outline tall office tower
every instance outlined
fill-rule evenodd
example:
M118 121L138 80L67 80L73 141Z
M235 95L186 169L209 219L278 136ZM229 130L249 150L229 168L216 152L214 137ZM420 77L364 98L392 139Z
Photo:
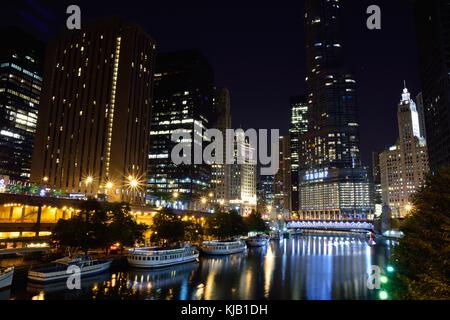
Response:
M32 168L32 181L69 193L106 198L110 201L127 201L140 204L145 198L145 179L147 166L149 131L152 100L152 89L155 43L138 25L114 18L87 23L78 31L65 31L50 43L47 50L42 99L34 150Z
M30 180L32 151L37 122L42 83L42 60L45 46L19 29L5 29L0 31L0 39L3 44L0 48L0 173L4 181L15 182L26 182Z
M278 214L283 214L287 218L289 218L291 214L291 155L290 136L279 137L279 169L277 173L274 178L274 208Z
M411 196L422 186L425 181L426 175L429 171L428 162L427 148L425 140L420 133L420 118L415 104L406 88L403 91L401 102L398 107L398 116L399 138L396 144L384 152L380 156L380 163L382 194L382 199L384 204L388 204L391 208L392 214L398 217L405 217L411 209Z
M230 194L229 208L237 211L244 216L251 214L257 207L257 176L257 160L253 158L254 152L255 151L242 131L237 131L235 138L235 146L234 150L235 156L235 164L231 165Z
M274 202L274 175L259 175L259 181L257 185L257 211L262 214L269 213L272 211Z
M415 0L415 15L419 53L420 70L426 129L427 144L431 169L435 170L444 165L450 165L450 34L450 6L448 0L431 0L427 1Z
M297 96L295 97L291 97L290 101L291 111L290 139L291 149L291 208L293 214L297 214L299 210L299 163L300 141L301 136L307 132L308 128L307 111L308 113L308 105L304 96Z
M214 201L220 205L223 206L227 205L230 197L230 183L231 165L226 163L225 158L222 164L212 164L212 178L211 183L214 196ZM215 124L213 127L221 131L223 136L226 137L226 130L231 128L230 96L228 89L224 88L217 88L215 92ZM226 145L224 142L222 152L225 157L226 153Z
M191 135L191 141L204 139L204 131L214 125L214 78L212 68L203 56L196 50L160 54L157 56L154 93L155 97L151 127L151 137L149 159L149 191L152 195L151 202L166 198L170 199L174 194L179 195L172 202L177 209L199 209L200 200L212 191L210 187L211 175L211 166L206 164L194 164L194 146L191 155L192 164L175 165L171 158L171 152L176 143L171 140L172 133L176 130L183 130ZM207 142L202 145L206 146Z
M301 136L301 149L299 162L300 170L300 211L310 218L326 219L345 218L353 219L366 217L372 210L369 194L369 184L367 180L367 173L360 163L358 110L356 100L356 82L353 76L345 68L343 58L343 48L340 32L340 18L341 4L339 0L332 1L324 0L305 0L305 17L307 74L306 81L308 105L308 132Z
M382 204L382 197L381 182L381 178L380 157L380 152L372 152L372 163L371 170L372 176L371 174L370 180L372 183L373 202L376 204Z

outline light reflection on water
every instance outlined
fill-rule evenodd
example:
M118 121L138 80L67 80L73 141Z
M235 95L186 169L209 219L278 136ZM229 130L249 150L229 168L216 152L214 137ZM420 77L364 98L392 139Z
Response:
M266 248L251 248L245 253L222 257L210 256L202 257L199 263L192 263L159 270L143 270L129 269L88 279L82 281L82 291L68 291L64 289L65 284L42 287L28 286L23 290L13 288L12 297L20 299L97 299L101 299L212 300L230 299L237 300L264 299L322 300L341 299L374 299L375 293L367 289L367 275L372 265L384 266L390 253L389 245L382 244L372 247L368 245L362 236L356 235L329 234L325 235L307 235L279 241L272 241Z

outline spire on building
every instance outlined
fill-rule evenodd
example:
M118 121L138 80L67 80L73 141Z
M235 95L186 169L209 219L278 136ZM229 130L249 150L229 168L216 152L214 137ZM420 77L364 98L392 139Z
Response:
M408 102L408 104L411 100L411 96L406 86L406 82L404 79L404 87L402 95L402 99L401 102Z

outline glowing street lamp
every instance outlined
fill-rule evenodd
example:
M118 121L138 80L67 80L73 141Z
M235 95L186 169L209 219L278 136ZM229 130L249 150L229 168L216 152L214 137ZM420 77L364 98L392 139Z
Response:
M207 199L203 197L201 200L202 205L203 204L206 204L207 203Z
M44 178L43 176L43 182L47 183L49 181L49 177L45 176Z
M86 181L86 185L92 184L94 180L95 179L91 176L89 176L87 177L85 183Z
M173 194L173 198L176 199L178 199L179 195L179 193L178 192L174 192Z
M211 191L208 196L211 198L213 198L214 195Z
M106 188L107 190L111 190L114 186L115 185L111 182L107 182L106 184Z
M139 186L139 182L135 179L132 179L130 182L130 187L134 189L135 189Z

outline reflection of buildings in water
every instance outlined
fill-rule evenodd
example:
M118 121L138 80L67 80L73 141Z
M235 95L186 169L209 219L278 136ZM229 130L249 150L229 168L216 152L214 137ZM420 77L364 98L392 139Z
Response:
M92 287L98 287L99 284L104 283L110 279L110 273L103 273L103 274L95 276L81 278L81 290L69 290L67 286L67 281L63 280L58 282L43 284L28 282L27 288L27 292L35 294L40 298L37 300L43 300L47 298L51 298L54 294L58 294L58 301L62 293L62 298L66 299L76 298L81 296L85 296L85 294L89 293Z
M246 262L247 252L244 253L234 254L226 256L204 256L201 261L200 270L200 274L206 275L206 279L201 279L200 283L194 291L194 295L195 299L215 300L225 296L232 300L239 298L242 292L241 291L240 279L242 270L246 270ZM216 286L216 283L220 283L222 286Z
M156 288L156 289L172 287L181 283L190 278L194 270L198 269L198 262L183 264L162 269L155 269L151 270L131 268L127 273L127 288L139 291L147 291Z
M5 290L0 290L0 301L5 300L9 300L11 297L11 289L7 289Z
M373 257L376 249L367 245L363 237L358 235L349 235L329 234L324 236L316 235L297 237L279 242L271 242L263 261L263 298L268 299L290 299L295 300L308 299L313 300L350 299L354 298L363 299L368 299L370 294L366 287L368 271L373 263Z
M367 281L368 270L372 264L372 248L368 246L364 239L358 236L348 235L344 236L339 235L335 236L313 236L301 238L302 244L299 254L307 257L301 260L300 267L304 274L309 275L305 279L306 286L302 288L304 295L307 299L318 300L343 299L350 297L368 298Z

